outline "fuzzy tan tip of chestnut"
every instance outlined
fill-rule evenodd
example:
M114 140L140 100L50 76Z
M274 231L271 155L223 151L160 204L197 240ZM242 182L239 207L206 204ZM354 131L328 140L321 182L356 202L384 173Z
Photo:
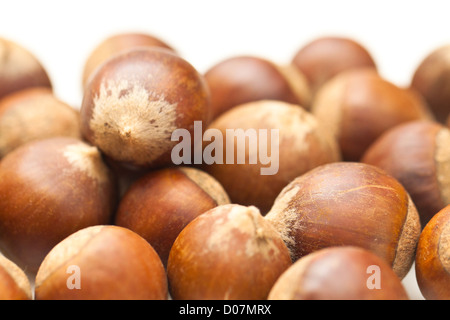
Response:
M52 88L52 84L46 71L35 55L20 45L12 41L0 37L0 99L12 92L31 87L40 86Z
M7 258L0 254L0 300L32 300L32 291L30 283L25 273L17 265Z
M418 284L423 297L429 300L450 300L450 204L438 212L429 222L422 231L418 244L415 265L415 271Z
M290 250L293 261L322 248L344 245L350 245L369 249L384 259L394 270L399 277L403 278L411 268L421 228L418 212L408 193L398 181L384 171L374 166L361 163L345 162L338 162L320 166L295 179L285 187L276 200L272 208L265 218L279 231Z
M8 154L0 163L0 250L29 274L35 273L46 254L60 241L77 230L92 225L111 223L117 200L116 179L104 162L98 149L77 139L64 137L56 137L27 143Z
M399 278L385 261L370 251L358 247L348 246L341 246L322 249L310 254L298 260L288 269L283 273L274 285L268 297L269 300L409 300L408 295Z
M89 82L89 78L100 65L113 56L122 52L123 51L132 49L138 47L156 47L163 48L168 50L175 51L169 44L155 36L150 34L134 32L127 32L123 33L114 34L102 40L92 51L87 58L84 65L82 78L83 88Z
M428 121L415 121L397 126L389 130L382 135L368 148L361 161L381 168L397 179L406 188L418 210L421 218L421 224L423 228L435 214L446 206L450 204L450 129L439 123Z
M277 231L266 221L255 207L247 207L234 204L229 204L216 207L199 216L186 226L177 238L170 252L167 269L171 296L175 299L180 300L190 299L197 300L211 299L215 300L250 299L266 299L271 287L282 272L292 265L288 250Z
M236 56L221 61L212 66L204 75L211 92L211 99L212 119L216 119L219 115L236 106L253 101L264 100L279 100L294 104L298 104L305 108L309 108L311 100L309 85L306 79L298 69L291 66L282 66L263 58L255 56Z
M285 186L296 177L320 165L341 160L340 150L336 140L322 124L310 113L298 105L290 104L282 101L268 100L262 100L248 103L237 106L220 116L211 123L208 128L220 133L223 139L217 139L213 142L217 149L221 151L223 156L223 163L217 162L202 167L220 182L228 194L233 203L256 206L265 215L273 204L274 200ZM245 141L239 138L239 132L243 132L248 135ZM239 155L243 155L244 163L238 163ZM205 143L205 150L209 147L209 143ZM250 157L254 157L254 163L251 163ZM235 133L231 138L228 132Z
M432 120L433 116L428 106L419 95L412 91L397 86L383 78L374 70L369 68L344 71L325 83L317 93L310 111L330 130L338 141L344 161L359 161L366 150L382 133L397 125L416 120Z
M164 265L166 265L171 247L177 236L187 224L199 215L217 206L230 203L229 197L218 181L205 172L198 169L187 167L175 167L153 171L145 175L132 184L120 202L114 224L131 229L148 241L159 254Z
M0 100L0 159L8 153L20 146L28 142L59 136L63 136L75 138L81 138L79 119L79 113L77 110L55 97L51 89L46 87L33 87L14 92Z
M54 247L45 258L38 271L35 282L35 300L164 300L168 298L167 279L164 268L157 254L148 242L128 229L116 226L103 226L99 225L82 229L66 238Z

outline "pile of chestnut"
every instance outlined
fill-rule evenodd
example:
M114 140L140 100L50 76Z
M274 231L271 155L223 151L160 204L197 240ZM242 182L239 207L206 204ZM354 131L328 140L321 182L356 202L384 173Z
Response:
M215 299L301 300L306 299L410 299L401 281L414 268L419 288L426 299L450 299L450 46L439 48L422 61L408 87L401 87L380 76L374 57L359 42L343 37L322 37L303 45L284 66L263 57L241 55L221 61L202 74L169 44L150 34L122 33L103 40L86 60L82 81L83 98L79 106L70 106L56 96L47 72L33 54L18 44L0 37L0 299L174 299L178 300ZM261 175L265 163L239 162L236 155L242 151L247 160L260 148L272 145L270 139L259 141L257 148L231 140L213 140L216 154L235 161L173 163L172 152L179 142L171 136L178 128L194 136L195 122L204 124L202 130L215 129L226 135L227 130L278 130L276 149L268 152L277 155L277 174ZM189 148L183 150L183 158L195 158L199 151L192 140ZM202 140L200 153L209 145Z

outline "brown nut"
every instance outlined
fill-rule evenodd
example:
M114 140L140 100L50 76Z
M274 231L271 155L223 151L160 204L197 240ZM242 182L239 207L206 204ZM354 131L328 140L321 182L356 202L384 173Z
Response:
M61 240L79 229L92 225L110 223L115 210L116 200L116 187L115 180L108 167L104 164L98 149L76 139L59 137L32 142L17 148L0 161L0 250L26 272L31 274L35 273L46 254Z
M218 161L204 166L205 170L218 180L226 190L232 203L256 206L264 215L270 209L276 197L291 180L313 168L322 164L333 162L341 160L340 153L337 143L325 127L321 126L314 116L299 106L280 101L270 100L264 100L248 103L238 106L223 114L211 123L208 128L220 133L223 138L214 140L215 145L223 157L223 164ZM241 132L248 133L248 139L243 142ZM242 164L238 162L239 155L246 155ZM258 157L253 165L250 159L250 155ZM263 158L266 154L269 158L269 163L263 163ZM205 149L214 144L206 143ZM230 132L236 136L230 138ZM253 135L253 141L250 140Z
M424 298L431 300L450 300L450 206L447 206L436 213L423 230L420 237L417 249L415 264L415 269L418 286Z
M186 129L193 135L194 121L202 121L205 125L209 116L209 91L203 78L187 61L168 51L154 48L140 48L117 55L103 64L95 73L85 91L81 109L81 130L84 137L91 143L96 146L107 156L118 163L131 167L144 168L164 166L172 164L171 151L177 142L170 140L175 129Z
M358 68L371 68L375 70L378 69L373 58L366 48L359 43L352 39L343 37L332 37L330 36L317 38L303 46L295 55L292 60L292 64L300 70L306 77L314 95L323 84L339 73L348 70Z
M79 120L79 112L74 108L55 97L50 88L44 87L33 87L14 92L0 100L0 159L8 153L20 146L28 142L59 136L65 136L81 139Z
M409 300L408 295L399 278L385 261L370 251L357 247L343 246L326 248L312 253L298 260L282 274L272 288L268 297L269 300Z
M122 33L114 34L102 40L90 53L84 64L82 79L83 87L85 87L89 78L100 65L107 60L117 54L125 50L128 50L137 47L159 47L176 52L170 45L153 35L144 33L134 32L126 32Z
M149 172L132 184L120 202L115 220L115 224L129 229L137 233L149 242L159 255L164 265L166 265L170 250L175 239L185 226L197 216L217 206L229 203L229 198L222 186L210 175L198 169L186 167L175 167Z
M381 168L398 180L407 190L418 210L423 228L427 224L431 217L450 203L450 129L436 122L424 121L414 121L405 124L399 125L387 131L376 140L367 150L361 161Z
M223 60L212 66L204 75L211 92L211 99L212 119L217 118L221 114L234 107L249 102L261 100L278 100L294 104L298 104L305 108L309 108L310 100L310 93L309 86L305 78L298 69L291 66L281 66L265 58L254 56L236 56Z
M293 261L320 249L333 246L348 245L361 247L370 250L385 260L394 270L399 277L403 278L410 269L414 259L415 250L421 229L419 216L413 202L404 188L396 179L377 167L361 163L339 162L320 166L293 180L279 195L270 211L265 218L272 223L280 233L290 250Z
M324 123L335 136L339 143L342 153L343 159L349 161L358 161L369 146L385 131L399 124L415 120L434 119L428 107L418 95L406 89L401 88L384 79L372 69L358 69L343 72L326 83L317 94L312 107L312 112L318 120Z
M16 43L6 39L0 38L0 98L1 98L12 92L30 87L41 86L52 88L52 85L48 75L41 63L31 52Z
M191 299L196 300L211 299L215 300L250 299L266 299L269 292L279 275L291 265L288 249L274 228L266 221L255 207L247 207L234 204L229 204L216 207L194 219L178 236L170 252L167 269L171 296L178 300Z
M82 229L66 238L54 247L45 258L40 267L35 279L35 300L164 300L168 298L167 279L164 268L156 252L147 242L135 233L127 229L116 226L99 225Z
M0 300L32 300L32 292L30 282L28 278L24 272L17 265L7 258L0 254Z

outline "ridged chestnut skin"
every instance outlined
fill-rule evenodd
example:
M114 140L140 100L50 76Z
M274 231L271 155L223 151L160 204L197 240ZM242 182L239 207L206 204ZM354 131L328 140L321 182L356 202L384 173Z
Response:
M277 64L263 57L246 55L234 56L220 61L212 66L204 73L205 79L211 91L211 99L212 119L217 118L221 114L236 106L253 101L264 100L278 100L294 104L298 104L307 109L311 99L309 86L306 79L298 69L289 65L283 66Z
M90 53L85 62L82 77L83 88L89 82L89 78L100 65L113 56L122 52L123 51L138 47L158 47L173 51L175 52L175 49L167 43L154 35L140 32L125 32L121 33L113 34L105 38L95 46L95 47Z
M386 262L369 250L351 246L339 246L322 249L310 254L298 260L288 269L283 273L272 288L268 300L409 300L408 295L401 281Z
M450 129L437 122L431 121L414 121L393 127L383 134L368 148L361 161L381 168L397 179L407 190L418 210L423 228L435 214L446 206L450 204Z
M258 209L254 207L247 207L235 204L229 204L216 207L199 216L186 226L177 238L170 252L167 271L171 297L176 300L265 300L271 288L279 276L292 264L288 250L280 236L270 224L264 220Z
M308 80L309 84L314 95L323 84L341 72L357 68L371 68L377 71L377 66L370 52L362 44L351 38L332 36L325 36L314 39L303 46L296 52L292 60L292 64L302 72Z
M110 225L99 225L82 229L66 238L54 247L45 258L36 276L35 283L35 300L166 300L168 296L167 279L164 268L159 257L150 244L138 235L128 229ZM79 287L72 287L67 284L75 285Z
M115 224L129 229L137 233L149 242L159 255L164 265L166 265L170 250L175 239L185 226L197 216L219 205L228 204L230 201L223 187L210 175L199 169L187 167L172 167L149 172L132 184L120 202L115 219Z
M344 161L359 161L366 150L382 133L395 126L409 121L420 120L433 120L433 115L421 96L411 90L402 88L385 79L372 69L368 68L363 69L359 68L343 72L324 84L316 96L312 105L311 111L319 121L323 122L335 136L338 141Z
M28 142L59 136L63 136L81 139L79 119L79 114L78 110L59 99L55 96L50 88L46 87L32 87L12 93L0 100L0 159L8 153L18 147Z
M81 130L84 138L97 147L110 159L125 166L139 169L160 167L171 165L171 150L179 141L171 141L172 132L177 129L186 129L194 137L194 121L202 121L204 129L206 127L210 109L210 99L209 90L201 74L188 62L172 52L159 48L136 48L117 55L107 61L95 72L85 91L81 107Z
M419 215L414 204L405 189L398 181L381 169L367 164L350 162L337 162L320 166L297 178L284 188L276 200L272 208L265 218L272 223L281 235L290 250L293 261L320 249L333 246L348 245L360 247L370 250L385 260L401 279L408 273L414 260L415 250L421 230Z
M92 225L111 223L117 201L116 196L117 192L115 178L103 161L98 149L74 138L57 137L28 143L16 149L3 158L0 164L0 250L27 273L34 274L47 253L60 241L77 230Z
M17 265L7 258L0 254L0 300L32 300L32 291L31 287L30 282L27 276Z
M30 87L41 86L47 87L52 89L52 84L47 72L35 55L21 45L10 40L2 38L0 38L0 99L9 94L16 91Z
M425 299L432 300L450 300L450 206L447 206L435 214L422 231L418 244L415 265L415 271L417 282L421 292Z

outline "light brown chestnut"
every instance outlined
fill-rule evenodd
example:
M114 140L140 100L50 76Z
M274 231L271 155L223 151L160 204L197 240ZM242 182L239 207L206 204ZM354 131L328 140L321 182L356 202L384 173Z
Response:
M205 128L209 117L210 103L209 91L203 78L191 64L177 55L166 50L154 48L140 48L121 53L110 59L95 72L85 91L81 109L81 131L86 140L97 147L110 159L125 166L139 168L159 167L171 165L171 150L178 142L170 140L175 129L184 129L193 135L194 129L194 121L201 121Z
M81 135L79 121L79 112L73 107L62 101L55 96L50 88L44 87L33 87L14 92L6 96L0 100L0 159L8 153L27 142L59 136L66 136L80 139Z
M2 38L0 38L0 98L1 98L12 92L30 87L41 86L52 88L51 81L47 72L35 55L21 45L10 40Z
M341 160L340 151L335 138L329 134L328 129L320 124L313 115L300 106L276 100L262 100L244 104L236 107L221 115L210 124L206 133L213 132L217 135L211 143L205 142L205 150L213 144L222 156L215 158L213 163L204 166L203 168L220 182L229 196L232 203L256 206L264 215L270 209L276 197L291 180L313 168L320 165ZM247 135L246 141L241 137ZM239 163L239 155L243 155Z
M108 225L98 225L82 229L69 236L55 246L45 258L40 267L35 280L35 300L166 300L168 296L168 290L166 273L158 255L148 242L135 233L125 228Z
M170 250L174 241L183 228L191 221L199 215L219 205L230 203L228 196L222 186L210 175L199 169L187 167L171 167L149 172L132 184L121 200L115 219L115 224L129 229L137 233L149 242L159 255L164 265L166 265Z
M415 271L417 282L421 292L425 299L432 300L450 300L450 206L447 206L435 214L422 231L418 244L415 263Z
M351 38L335 36L325 36L314 39L303 46L297 51L292 60L292 65L299 69L305 76L314 95L323 84L341 72L352 69L359 68L370 68L377 70L376 64L371 54L362 44Z
M17 265L7 258L0 254L0 300L32 300L32 291L30 282L26 274Z
M111 223L117 201L115 178L103 161L98 149L74 138L58 137L31 142L16 149L3 158L0 164L0 250L26 272L30 274L35 273L47 253L59 242L72 233L87 226Z
M361 247L370 250L385 260L401 279L408 273L414 260L415 250L421 230L419 215L408 193L398 181L381 169L367 164L352 162L337 162L320 166L297 178L284 188L276 200L273 207L265 217L279 231L290 250L293 261L313 252L328 247L346 245Z
M117 54L123 51L138 47L159 47L176 52L173 47L161 39L154 35L140 32L124 32L113 34L104 39L95 46L95 47L90 53L85 62L83 70L82 79L83 87L85 87L89 78L100 65L107 60Z
M339 143L343 159L349 161L358 161L369 146L385 131L399 124L415 120L433 119L431 112L420 96L410 90L399 87L382 77L372 69L366 68L342 72L322 86L315 99L312 106L312 113L333 132Z
M385 261L370 251L362 248L350 246L341 246L322 249L312 253L298 260L282 274L272 288L268 297L269 300L409 300L408 295L401 281Z
M170 252L167 271L171 296L178 301L187 299L196 300L241 300L266 299L269 292L276 280L291 264L288 250L280 236L267 220L266 222L256 207L247 207L234 204L229 204L216 207L199 216L186 226L177 238Z
M211 67L206 71L204 75L211 92L211 99L212 119L216 118L221 114L230 109L238 105L252 101L265 100L279 100L294 104L298 104L307 109L309 108L311 96L309 86L306 79L298 69L290 65L283 66L262 57L256 56L243 55L241 56L235 56L222 60Z
M436 120L441 123L445 123L446 119L450 114L450 45L444 45L433 50L419 63L412 77L410 87L420 93L424 98L435 116Z
M433 215L450 203L450 129L436 122L430 121L414 121L393 127L382 135L368 148L361 161L381 168L398 180L403 185L410 195L419 212L422 228L426 225Z

